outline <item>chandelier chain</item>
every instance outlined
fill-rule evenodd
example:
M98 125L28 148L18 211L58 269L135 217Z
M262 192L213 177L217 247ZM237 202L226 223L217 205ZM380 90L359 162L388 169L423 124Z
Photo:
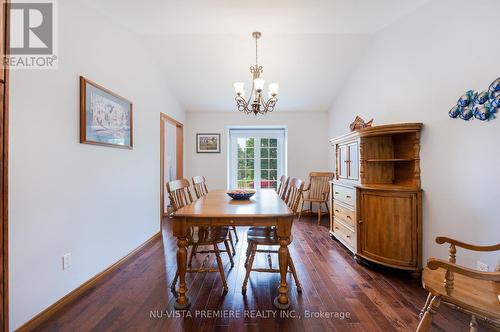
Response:
M255 57L256 61L256 68L258 68L258 38L255 38L255 43L256 53Z

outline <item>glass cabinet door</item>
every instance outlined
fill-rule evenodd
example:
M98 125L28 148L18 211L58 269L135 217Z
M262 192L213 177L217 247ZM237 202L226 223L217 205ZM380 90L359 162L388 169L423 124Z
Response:
M353 180L357 180L359 177L359 162L358 147L358 143L356 142L348 145L348 178Z
M347 170L348 156L347 145L339 145L338 148L338 176L341 178L347 178L348 175Z

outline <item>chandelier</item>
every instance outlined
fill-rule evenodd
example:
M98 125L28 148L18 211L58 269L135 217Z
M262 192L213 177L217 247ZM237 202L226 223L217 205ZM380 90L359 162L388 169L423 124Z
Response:
M248 100L245 100L244 83L240 82L234 83L234 88L237 96L235 97L237 109L246 114L254 113L255 115L259 114L265 114L268 112L272 112L277 102L277 93L280 86L276 83L269 84L268 98L267 102L262 94L265 80L260 77L264 69L258 63L258 40L261 36L261 32L253 32L252 35L255 40L255 66L250 66L250 72L252 75L253 80L252 87Z

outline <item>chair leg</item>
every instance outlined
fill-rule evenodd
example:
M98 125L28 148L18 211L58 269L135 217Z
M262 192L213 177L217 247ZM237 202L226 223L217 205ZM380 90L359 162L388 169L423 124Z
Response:
M441 299L440 296L433 296L424 314L422 319L419 324L416 331L419 332L428 332L432 324L432 316L436 314L440 304Z
M175 292L176 288L176 285L179 274L177 269L176 272L176 273L174 278L171 284L171 291Z
M257 247L258 246L254 243L249 244L251 247L250 252L248 265L247 265L245 278L243 282L242 288L242 292L243 294L246 293L248 280L252 269L255 256Z
M187 266L190 267L191 267L193 257L196 256L198 245L197 246L196 244L192 246L189 260Z
M229 241L231 245L232 249L232 255L231 252L228 252L229 255L235 256L235 254L236 254L232 236L231 231L228 231L228 235Z
M290 269L292 273L292 275L296 284L297 290L300 294L302 291L302 289L301 284L298 278L294 264L289 252L288 257L288 261Z
M428 307L431 300L433 296L432 293L429 292L428 296L424 305L420 312L419 316L420 320L423 316Z
M306 202L302 201L301 208L299 210L298 219L296 220L300 220L302 211L303 211L304 205L304 203Z
M321 203L319 203L318 206L318 220L317 224L320 225L321 223Z
M233 255L231 253L230 248L228 242L230 241L226 240L225 239L224 243L226 250L228 254L229 259L231 264L231 267L234 267Z
M226 293L228 292L228 288L224 273L224 270L222 262L220 255L220 252L218 247L217 244L215 244L213 245L217 261L219 272L222 280L224 293Z
M247 268L249 260L249 259L251 252L251 245L249 242L247 245L246 255L245 264L244 262L244 267Z
M477 318L473 315L472 315L470 323L470 332L476 332L480 331L478 329L478 325L476 319Z
M236 228L235 226L232 226L232 229L234 233L236 242L236 244L239 240Z

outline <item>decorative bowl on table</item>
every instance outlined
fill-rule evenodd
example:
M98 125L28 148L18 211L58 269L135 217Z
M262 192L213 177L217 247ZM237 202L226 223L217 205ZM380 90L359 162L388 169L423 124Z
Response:
M255 193L256 192L255 190L245 189L235 189L227 192L227 195L231 197L232 199L237 200L247 200L251 198Z

